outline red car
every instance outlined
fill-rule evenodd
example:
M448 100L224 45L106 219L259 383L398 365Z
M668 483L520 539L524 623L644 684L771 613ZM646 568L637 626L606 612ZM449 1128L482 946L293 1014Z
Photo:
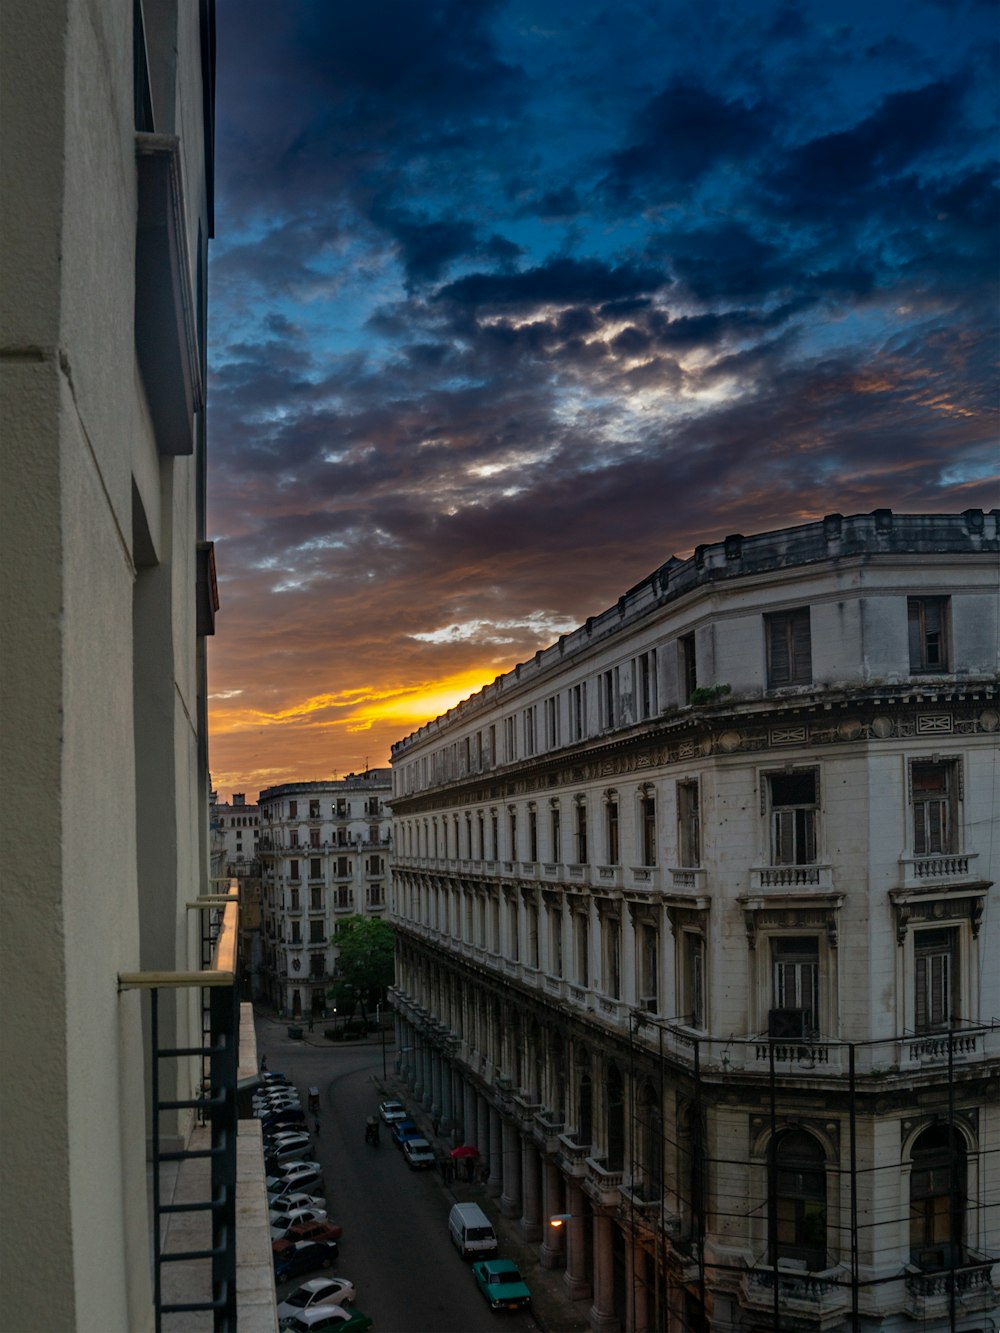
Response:
M342 1227L324 1219L300 1223L295 1225L289 1229L286 1239L293 1242L310 1241L339 1241L342 1236Z

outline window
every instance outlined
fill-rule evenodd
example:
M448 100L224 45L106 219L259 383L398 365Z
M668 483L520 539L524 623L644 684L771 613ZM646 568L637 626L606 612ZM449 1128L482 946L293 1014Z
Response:
M323 908L323 888L314 885L310 892L310 911L321 911Z
M700 812L699 786L697 781L690 780L677 783L678 851L679 863L680 867L699 867L701 862Z
M372 855L368 861L368 873L371 875L380 875L382 872L382 858L377 855Z
M949 599L945 597L907 598L909 653L910 672L915 673L943 672L948 670L947 617Z
M706 1025L705 984L705 941L702 935L693 931L684 931L683 937L682 980L681 1011L688 1026L697 1029L704 1029Z
M589 983L589 923L588 918L584 913L580 912L574 915L574 922L576 957L576 983L582 987L587 987Z
M781 1258L804 1263L810 1272L827 1268L826 1229L827 1225L825 1156L822 1147L812 1135L800 1130L788 1130L773 1143L774 1208L772 1262L775 1266Z
M314 920L310 922L310 935L309 939L311 944L320 944L325 943L325 933L324 922L321 920Z
M505 743L505 758L507 763L510 763L517 759L516 744L516 719L512 717L504 719Z
M298 847L299 843L298 831L294 829L290 831L289 840L289 845L292 847Z
M651 867L657 864L656 807L655 794L651 788L645 788L640 798L640 813L643 866Z
M648 719L656 715L658 708L656 668L656 650L654 649L639 656L636 661L638 716L641 720Z
M646 1012L655 1013L659 1012L659 939L658 932L654 926L644 925L641 930L639 953L639 1006Z
M615 726L616 718L616 707L615 672L612 668L601 673L599 678L601 715L601 721L603 729L610 729Z
M310 830L310 846L316 848L320 847L320 830L315 828Z
M379 827L377 824L369 826L368 831L368 840L372 843L378 843L379 839Z
M771 808L771 865L810 865L816 862L817 795L818 777L816 770L794 770L789 772L769 774L767 778Z
M576 864L583 864L587 863L587 809L584 801L578 801L575 805L575 840Z
M509 828L509 836L508 859L512 861L516 860L518 847L517 840L517 815L516 808L512 806L508 808Z
M322 863L321 858L310 858L309 864L310 868L309 873L311 879L317 879L322 878Z
M561 862L561 810L558 803L553 803L551 807L551 859L555 862Z
M537 905L533 902L529 902L527 906L527 929L528 951L527 961L529 966L535 969L539 968L539 917Z
M612 998L620 998L621 992L621 925L617 916L608 915L603 918L603 940L604 948L603 969L604 994Z
M298 881L300 877L299 870L299 860L292 858L289 863L289 879L293 881Z
M619 847L619 807L616 793L608 792L605 804L606 830L606 843L607 865L612 866L618 865L620 860Z
M309 817L312 819L320 817L320 803L318 799L309 801Z
M341 878L347 877L350 875L348 857L338 857L336 875Z
M773 1004L769 1018L769 1035L779 1040L818 1035L819 1027L818 987L819 979L819 942L816 936L790 937L772 938L773 990Z
M965 1211L965 1194L963 1183L966 1171L965 1146L960 1134L951 1126L940 1124L927 1129L916 1139L911 1156L910 1191L910 1258L912 1263L925 1271L940 1270L963 1263L963 1226Z
M586 717L587 710L586 689L586 682L581 682L571 688L570 693L570 717L571 739L575 741L585 739L587 734Z
M562 912L558 906L548 906L549 948L549 970L554 977L561 978L563 973L562 924Z
M297 818L297 800L290 800L288 812L289 818Z
M558 747L560 742L560 724L558 705L558 696L553 696L545 700L544 707L545 742L546 748L550 750Z
M677 642L681 700L682 704L688 704L697 685L695 638L693 633L678 637Z
M958 850L956 808L959 785L957 763L953 761L913 762L911 769L911 786L913 813L913 837L914 855L921 856L951 853Z
M529 844L528 853L529 861L533 863L537 861L538 857L537 818L536 810L533 806L528 813L528 836Z
M769 688L812 683L810 620L810 609L806 607L787 612L764 615L767 653L767 682Z
M508 955L512 961L519 961L520 955L519 920L518 903L513 896L508 902L508 929L510 950Z
M524 728L525 756L533 756L536 751L536 710L533 705L524 710Z
M485 818L482 811L478 811L476 817L477 823L478 845L478 855L479 859L486 859L485 832Z
M949 1026L958 1015L959 1005L959 938L957 928L916 931L914 935L915 1027L921 1032Z
M495 861L498 857L498 815L495 810L491 812L491 850L490 859Z

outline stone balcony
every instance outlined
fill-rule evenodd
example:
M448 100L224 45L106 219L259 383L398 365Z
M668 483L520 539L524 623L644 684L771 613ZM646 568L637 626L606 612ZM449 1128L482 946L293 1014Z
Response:
M773 865L750 868L750 893L758 895L793 890L798 892L809 891L828 893L833 891L832 867L828 864L810 864L806 865Z
M768 1265L757 1265L744 1275L739 1288L739 1302L744 1309L759 1312L772 1312L777 1301L784 1328L806 1328L822 1330L837 1328L852 1306L849 1275L837 1267L819 1272L809 1272L793 1260L780 1260L777 1269Z
M586 1160L587 1173L584 1184L587 1194L601 1206L618 1207L621 1201L621 1189L624 1173L622 1168L612 1170L607 1168L603 1159L589 1156Z
M901 857L899 861L903 888L930 891L944 882L967 881L973 878L978 852L965 853L948 853L918 857Z
M587 1159L591 1151L591 1145L578 1143L571 1134L563 1133L558 1135L559 1148L562 1161L563 1173L582 1179L588 1175Z
M1000 1294L993 1280L993 1270L998 1260L967 1250L962 1266L952 1270L925 1272L908 1266L905 1281L905 1310L912 1319L921 1321L947 1319L949 1312L953 1287L957 1312L962 1315L993 1310L1000 1304Z

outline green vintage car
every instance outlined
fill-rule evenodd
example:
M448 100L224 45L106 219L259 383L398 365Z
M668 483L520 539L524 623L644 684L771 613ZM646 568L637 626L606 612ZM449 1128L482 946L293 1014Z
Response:
M517 1309L530 1304L531 1298L529 1289L523 1280L516 1264L509 1260L495 1259L477 1262L472 1265L472 1271L480 1291L494 1310L505 1309Z

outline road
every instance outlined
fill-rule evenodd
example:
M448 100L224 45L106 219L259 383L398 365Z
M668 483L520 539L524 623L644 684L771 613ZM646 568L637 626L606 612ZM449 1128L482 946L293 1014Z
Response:
M498 1316L491 1312L477 1289L468 1265L459 1256L448 1238L447 1219L451 1200L438 1172L410 1172L384 1127L378 1149L364 1144L364 1124L381 1099L376 1081L382 1071L382 1053L377 1046L315 1046L289 1040L284 1028L265 1022L258 1027L258 1049L267 1055L269 1069L286 1073L297 1085L304 1101L308 1086L318 1086L321 1095L320 1134L315 1140L315 1154L324 1169L328 1215L345 1230L335 1271L355 1283L358 1307L373 1318L377 1333L496 1333ZM522 1333L539 1328L529 1311L504 1316L504 1328ZM279 1300L305 1279L301 1278L279 1288Z

